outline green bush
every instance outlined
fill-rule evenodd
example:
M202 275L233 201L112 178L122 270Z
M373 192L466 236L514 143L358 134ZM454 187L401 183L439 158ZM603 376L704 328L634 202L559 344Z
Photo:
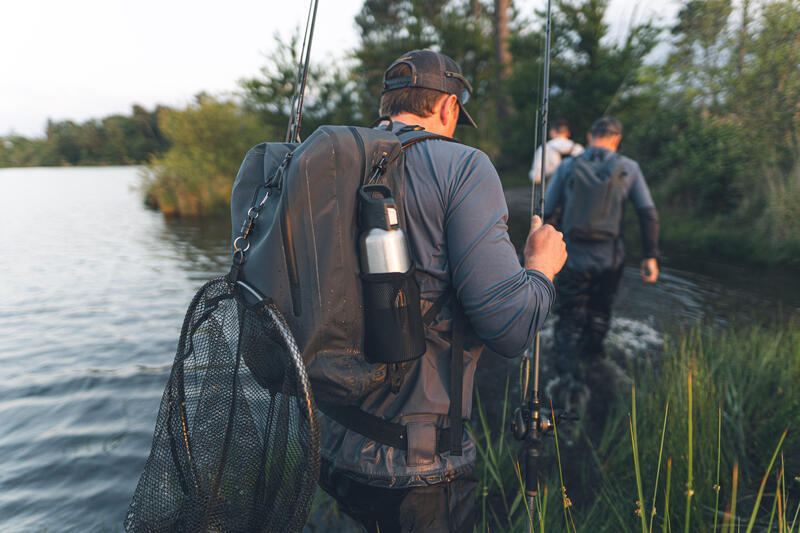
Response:
M253 116L244 112L235 102L221 101L201 93L194 104L183 110L167 110L159 118L159 124L165 135L172 143L172 148L162 157L154 157L143 172L143 187L147 203L168 215L203 215L228 212L233 182L244 155L250 147L266 139L276 139L275 134L260 127Z

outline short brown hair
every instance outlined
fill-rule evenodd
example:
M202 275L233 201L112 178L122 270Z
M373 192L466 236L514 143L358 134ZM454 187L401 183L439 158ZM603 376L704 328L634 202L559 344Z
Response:
M563 118L559 118L554 121L550 129L557 132L562 133L565 131L568 135L570 132L569 124L567 120Z
M623 130L621 122L612 116L604 116L594 122L590 129L591 135L596 138L601 138L616 135L622 135Z
M434 113L436 102L446 93L431 89L416 87L407 87L388 91L383 94L380 101L379 116L393 116L405 112L423 117L427 117ZM400 63L386 73L385 79L388 79L411 76L411 68L406 64Z

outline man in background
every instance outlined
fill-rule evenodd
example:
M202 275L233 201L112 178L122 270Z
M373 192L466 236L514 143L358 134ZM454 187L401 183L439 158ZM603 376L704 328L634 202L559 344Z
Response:
M550 140L545 145L546 152L545 167L545 177L549 180L561 163L563 158L578 156L584 151L584 147L570 139L571 134L568 123L565 119L557 119L553 123L549 131ZM541 183L542 146L535 150L532 166L529 175L530 179L535 183Z
M589 146L582 154L567 161L558 168L547 190L545 200L545 220L551 220L560 211L560 228L564 234L568 255L565 266L556 279L555 368L559 376L548 384L547 393L565 409L578 410L585 406L590 391L586 384L595 383L613 387L603 359L603 343L610 326L612 304L621 278L624 263L623 214L626 200L630 200L636 209L641 229L643 257L641 264L641 278L649 284L658 279L658 216L649 190L638 164L631 159L616 153L622 138L622 124L614 117L602 117L593 124L588 135Z

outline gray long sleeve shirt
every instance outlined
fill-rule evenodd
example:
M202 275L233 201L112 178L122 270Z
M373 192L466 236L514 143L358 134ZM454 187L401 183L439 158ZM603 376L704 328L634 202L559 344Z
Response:
M539 271L523 269L507 233L508 212L499 178L488 157L477 149L448 141L430 140L411 145L406 151L406 173L405 206L408 235L425 312L436 298L445 291L453 291L464 309L472 330L465 338L462 411L466 419L470 417L475 368L484 344L505 357L519 356L530 346L549 313L555 294L552 282ZM376 443L322 416L322 454L337 469L360 481L378 486L403 487L428 484L469 469L475 462L475 442L465 429L462 440L463 456L435 453L435 427L449 427L451 311L446 305L426 333L427 351L411 368L399 392L395 395L387 387L368 396L360 407L368 412L407 426L409 452ZM394 122L394 132L405 125Z

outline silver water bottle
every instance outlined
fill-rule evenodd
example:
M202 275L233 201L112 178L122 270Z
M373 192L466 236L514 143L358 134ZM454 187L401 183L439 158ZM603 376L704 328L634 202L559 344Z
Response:
M420 304L419 288L416 281L406 236L400 226L398 207L392 195L391 189L383 184L363 185L359 191L359 224L361 231L359 240L364 318L364 348L367 359L372 362L396 364L417 359L424 354L426 347ZM392 391L400 386L400 381L392 379Z
M406 237L400 226L399 216L396 204L391 194L391 190L386 185L367 185L360 189L361 222L362 232L360 238L360 256L362 272L367 274L406 273L412 265Z

